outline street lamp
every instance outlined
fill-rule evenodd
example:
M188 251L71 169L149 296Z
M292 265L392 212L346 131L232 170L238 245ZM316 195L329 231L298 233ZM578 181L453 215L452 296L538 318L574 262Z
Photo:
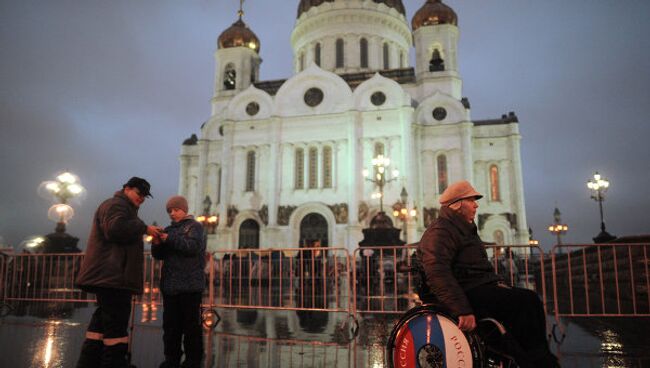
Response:
M607 190L610 184L608 180L604 178L597 172L593 175L593 179L587 182L587 186L592 192L591 198L598 202L599 206L600 215L601 223L601 232L593 239L595 243L604 243L615 239L615 236L613 236L606 231L603 214L603 210L602 203L604 200L604 194Z
M557 246L562 244L561 238L568 230L568 225L561 223L561 214L558 208L556 207L553 214L554 218L554 223L548 227L549 232L555 235L557 239Z
M400 196L401 201L396 202L393 206L393 213L394 217L398 218L402 221L404 234L404 239L408 244L407 227L407 223L409 218L416 217L418 211L414 208L408 210L408 194L405 188L403 186Z
M396 180L399 176L399 172L397 169L393 169L391 177L387 179L387 169L390 165L390 159L380 154L376 157L372 159L372 163L375 173L373 178L369 178L369 170L364 169L362 173L364 177L378 187L378 192L372 194L372 199L380 198L380 212L383 212L383 206L384 186L388 183Z
M206 195L206 197L203 202L204 206L203 214L197 217L196 220L202 224L206 230L207 234L214 234L216 227L218 224L218 216L214 214L210 214L210 210L212 202L209 196Z
M81 185L78 177L70 172L64 172L56 176L55 180L51 180L43 182L39 185L39 194L47 199L54 199L55 204L48 209L48 217L57 223L57 231L64 232L66 222L74 216L74 209L68 204L72 199L80 197L85 193L85 188Z

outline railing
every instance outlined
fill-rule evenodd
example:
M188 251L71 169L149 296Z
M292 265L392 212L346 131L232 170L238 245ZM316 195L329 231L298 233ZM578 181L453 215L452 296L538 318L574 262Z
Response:
M366 247L355 250L352 254L341 248L319 248L249 249L218 251L207 255L207 283L203 303L208 308L265 309L358 313L400 313L420 302L416 293L417 275L412 272L415 246L394 247ZM511 285L529 288L539 293L549 313L554 314L559 323L561 317L650 317L649 244L590 244L586 245L557 245L550 251L551 262L538 246L488 246L487 251L495 271L503 276ZM4 304L23 301L68 302L93 302L95 297L74 287L74 281L84 256L80 254L0 254L0 295ZM162 303L159 285L161 264L146 253L144 268L144 292L136 302L155 309Z
M408 245L407 246L379 247L363 247L354 251L352 260L356 266L353 275L354 310L358 313L400 313L412 307L420 302L417 290L420 275L416 274L413 269L416 246ZM546 305L547 298L543 251L537 246L524 245L520 246L495 246L487 246L488 255L495 272L501 275L507 283L513 286L528 288L538 292Z
M650 317L650 290L649 258L650 244L587 244L585 245L557 245L551 250L552 260L553 303L556 317L585 317L589 316L612 317Z
M209 276L209 304L216 307L322 311L350 313L351 309L349 286L352 273L348 251L341 248L286 248L261 250L257 249L245 249L226 251L218 251L211 254L208 264Z

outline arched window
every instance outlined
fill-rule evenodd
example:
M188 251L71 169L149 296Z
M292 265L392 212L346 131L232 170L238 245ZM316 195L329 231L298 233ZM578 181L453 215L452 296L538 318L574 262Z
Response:
M325 146L323 149L323 188L332 188L332 148L329 146Z
M240 225L239 234L239 249L255 249L259 248L259 238L260 226L256 221L251 219L247 219Z
M314 61L316 65L320 66L321 64L321 45L322 44L318 43L315 45L314 52Z
M404 53L402 52L400 52L399 57L399 68L404 68Z
M224 89L228 90L232 90L236 88L236 73L234 65L231 63L226 66L226 67L224 71L224 76L223 81Z
M313 189L317 188L318 183L317 178L317 165L318 155L317 148L313 147L309 149L309 166L308 185L309 189Z
M383 68L385 69L389 69L390 65L389 60L389 48L388 43L384 43L383 46Z
M505 244L504 235L502 231L500 230L496 230L493 234L493 241L498 245L503 245Z
M326 247L329 245L328 238L328 224L326 219L321 215L317 213L310 213L302 219L300 224L299 247L312 247L320 243L320 247Z
M344 43L343 39L337 39L336 42L336 68L340 68L344 67Z
M254 191L255 175L255 168L256 156L254 151L250 151L247 153L246 170L246 176L245 189L247 192Z
M295 189L304 189L304 149L298 147L295 152L295 172L294 185Z
M299 71L303 71L304 70L304 66L305 58L304 54L301 53L299 59Z
M500 191L499 170L497 165L491 165L489 169L490 181L490 185L491 201L500 201Z
M439 155L437 158L437 166L438 188L438 194L442 194L447 188L448 184L448 179L447 160L445 155Z
M441 57L440 53L438 49L434 49L431 60L430 61L429 71L434 72L440 71L444 71L445 69L444 61Z
M360 41L360 67L363 68L367 68L368 66L368 43L367 39L363 38Z

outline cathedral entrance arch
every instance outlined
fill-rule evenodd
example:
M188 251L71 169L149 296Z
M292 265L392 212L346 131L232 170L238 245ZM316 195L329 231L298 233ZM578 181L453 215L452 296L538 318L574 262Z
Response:
M255 220L251 219L247 219L240 225L239 234L239 249L255 249L259 248L260 226Z
M320 246L324 247L328 246L328 224L326 219L321 215L317 213L309 213L300 221L300 232L299 243L300 247L308 247L319 246L315 243L320 241Z

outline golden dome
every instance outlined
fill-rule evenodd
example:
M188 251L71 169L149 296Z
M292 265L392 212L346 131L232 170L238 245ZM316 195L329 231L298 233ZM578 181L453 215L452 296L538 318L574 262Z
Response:
M425 4L416 12L412 19L412 30L414 31L420 27L425 26L444 24L451 24L457 26L458 20L457 16L453 9L446 5L440 0L427 0Z
M312 7L318 6L326 2L333 2L336 0L301 0L299 4L298 9L297 18L301 17L301 14L307 11ZM404 15L406 15L404 6L401 0L372 0L373 2L378 3L383 3L389 7L396 9L399 12Z
M240 18L221 34L218 38L218 48L247 47L252 49L259 54L260 47L260 43L258 38Z

